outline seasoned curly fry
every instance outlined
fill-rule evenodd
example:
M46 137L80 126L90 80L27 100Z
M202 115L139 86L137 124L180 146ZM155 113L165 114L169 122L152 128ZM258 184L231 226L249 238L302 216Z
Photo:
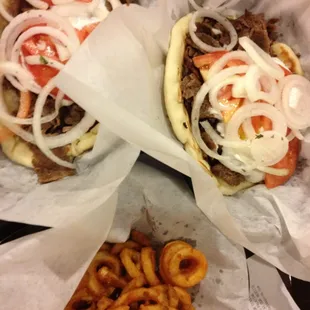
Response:
M145 247L147 247L151 246L151 243L149 238L144 234L143 233L136 230L132 230L131 233L131 239L141 245Z
M106 310L113 302L113 300L108 298L104 296L98 301L97 306L97 310Z
M156 274L155 270L156 268L155 255L155 251L150 247L146 247L148 248L142 248L141 253L141 263L142 269L144 273L148 283L152 286L160 285L160 281Z
M122 293L123 294L129 291L139 288L143 287L147 283L145 278L144 275L140 275L140 276L135 278L130 282L127 285L123 290Z
M100 247L99 251L105 251L109 252L111 249L111 245L107 243L105 243Z
M168 277L168 265L173 255L183 248L190 248L192 247L188 244L182 241L174 241L167 244L162 251L160 258L160 269L159 267L161 277L162 277L165 282L166 283L173 284L172 280Z
M174 289L178 296L182 307L188 306L192 304L191 297L190 295L185 289L178 287L175 286Z
M125 250L124 248L120 254L120 256L121 260L128 274L133 278L139 277L141 274L142 276L141 267L139 269L140 263L140 253L136 251L131 249L125 248Z
M123 279L120 277L116 275L106 267L101 267L103 268L100 268L97 274L99 279L101 283L105 284L106 286L110 286L120 288L124 288L127 284L127 282Z
M179 297L175 289L170 285L168 285L168 289L167 293L168 293L169 306L175 308L177 308L179 303Z
M199 283L202 279L203 280L207 272L208 265L204 255L199 251L195 249L191 248L182 248L176 253L172 256L168 264L166 274L168 277L175 285L186 288L192 287ZM185 268L181 268L181 263L185 261L187 266Z
M160 292L157 290L153 288L140 288L133 290L121 295L113 304L112 307L114 307L124 305L129 305L134 302L141 301L146 301L148 300L153 301L159 304L163 304L164 306L168 306L168 299L165 293Z
M160 258L159 271L161 278L159 278L156 269L155 251L149 246L150 241L144 234L137 231L132 231L130 240L123 243L111 244L105 243L99 250L82 279L76 291L64 310L76 310L80 309L87 310L194 310L190 294L184 288L191 286L206 275L207 262L202 253L194 249L188 244L182 241L174 241L167 244L161 252Z
M129 240L124 243L117 243L113 246L111 250L111 254L117 255L125 248L133 249L138 251L140 250L142 246L139 244L133 241Z
M119 276L121 272L121 265L119 259L111 254L106 252L98 252L95 257L90 266L88 270L89 277L88 286L89 290L97 297L108 296L112 294L114 290L114 287L109 287L105 286L99 281L97 273L99 268L103 266L109 267L113 273Z
M96 305L95 304L94 299L85 288L75 293L72 297L69 302L66 306L64 310L73 310L78 309L79 306L86 310L94 310L96 309Z

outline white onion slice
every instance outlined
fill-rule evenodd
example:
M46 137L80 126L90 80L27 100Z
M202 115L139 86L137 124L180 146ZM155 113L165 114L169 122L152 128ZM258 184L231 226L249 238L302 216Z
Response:
M300 140L304 140L304 136L303 135L300 131L295 129L291 129L293 134L294 134L294 136Z
M282 99L277 106L284 115L289 127L296 130L300 130L305 129L310 126L310 106L309 102L310 94L310 82L305 78L299 75L289 75L284 78L281 82L282 94Z
M4 0L0 0L0 14L1 14L3 18L9 22L12 20L13 20L14 17L8 12L3 2L4 2Z
M231 119L228 123L226 129L226 139L231 140L240 140L239 129L243 122L248 118L255 116L259 116L263 115L271 120L273 125L273 130L277 132L284 137L286 136L287 128L286 122L284 117L280 111L273 106L269 104L263 103L254 103L252 104L244 105L237 110L234 114Z
M251 139L255 137L256 135L256 131L254 129L251 118L248 118L243 122L242 127L242 128L247 138L247 139Z
M278 176L284 176L288 175L289 171L288 169L280 168L274 168L270 167L258 166L257 169L266 173Z
M69 59L71 55L68 49L65 47L58 41L52 38L52 40L55 45L56 50L60 61L64 62L65 61Z
M195 1L196 0L189 0L189 2L196 11L203 9L203 8L198 5L197 4Z
M45 138L42 133L42 130L40 121L44 106L48 95L55 88L55 84L52 78L42 89L39 95L36 102L34 112L32 128L33 128L33 133L36 144L42 153L52 161L60 165L65 167L74 169L75 167L73 164L63 160L56 156L49 148Z
M60 71L61 70L64 68L64 64L61 63L49 57L36 55L31 55L33 56L26 56L25 58L25 62L29 65L42 65L42 56L44 61L43 65L54 68Z
M233 51L224 55L213 64L210 68L208 72L208 79L212 78L213 76L217 74L222 70L223 70L229 61L234 60L240 60L246 63L243 65L248 65L253 64L253 62L246 52L242 51Z
M274 79L259 67L256 65L250 65L245 77L245 86L249 100L255 102L261 100L269 103L274 105L279 101L280 97L280 92L279 88L275 79ZM263 82L270 90L268 92L261 90ZM265 81L261 81L264 77Z
M214 11L208 10L200 10L196 12L195 12L192 17L189 23L189 32L193 42L203 50L207 52L212 52L222 50L228 50L228 51L232 50L237 43L238 37L237 33L235 29L229 20ZM229 45L218 48L207 44L200 40L195 33L197 29L196 24L196 20L199 18L203 18L201 17L206 17L211 18L215 20L224 26L229 32L231 41Z
M284 72L280 67L280 66L275 63L271 56L264 51L248 37L241 37L243 38L239 38L239 43L258 66L272 77L278 80L282 79L284 76Z
M239 78L240 80L240 77L238 76L233 76L231 77L226 79L221 82L212 88L209 93L209 100L213 108L219 111L226 111L231 109L231 107L228 103L228 105L226 105L218 101L218 94L221 89L229 85L234 85Z
M288 139L284 136L280 135L277 131L265 131L264 132L252 140L251 147L251 153L253 158L258 166L271 166L277 163L284 158L288 151L289 145Z
M27 2L35 8L38 9L43 10L47 10L49 6L46 2L39 0L26 0L26 2Z
M245 98L247 97L247 93L245 87L245 77L241 77L241 75L238 80L236 80L232 87L232 96L235 98Z
M207 121L200 122L200 123L206 132L210 137L216 144L232 148L248 148L250 145L251 144L246 141L229 141L225 139L222 138L213 128L210 123L206 120Z
M205 154L209 156L210 157L220 160L228 159L227 157L220 155L217 153L208 148L201 136L201 134L199 126L199 122L200 110L205 97L208 93L210 89L208 83L204 83L195 97L191 115L192 132L195 139L199 146Z
M100 0L93 0L93 1L89 3L77 2L67 3L56 5L51 7L50 10L60 16L65 17L79 16L82 17L89 17L90 13L92 16L94 13L98 8L100 4Z
M212 88L216 86L216 85L220 83L224 80L230 77L235 75L247 73L248 67L247 65L242 65L244 66L240 66L232 67L224 69L220 72L214 76L209 80L206 82L204 83L209 83L211 89Z

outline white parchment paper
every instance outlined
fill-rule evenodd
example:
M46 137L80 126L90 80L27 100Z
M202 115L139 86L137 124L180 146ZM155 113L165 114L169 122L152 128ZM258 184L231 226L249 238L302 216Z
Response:
M94 149L89 153L84 155L78 162L79 171L77 175L55 182L43 185L39 185L34 171L17 165L9 160L0 152L0 195L1 199L0 208L0 219L8 220L53 227L68 224L76 220L85 216L90 212L102 206L107 199L114 193L118 186L130 171L136 160L139 154L139 150L116 136L110 132L103 126L101 126ZM113 222L113 213L109 221Z
M177 19L190 11L186 0L156 0L148 9L134 5L117 9L107 19L104 24L96 29L58 77L58 86L111 131L171 167L191 177L198 206L219 229L231 239L249 249L283 271L305 280L310 280L310 199L309 183L304 176L308 170L306 160L302 160L296 173L288 184L270 191L262 186L257 186L231 198L224 198L211 179L185 152L173 136L165 113L162 95L162 81L165 56L168 46L170 29ZM310 54L307 42L310 36L309 8L308 1L291 1L287 0L267 1L239 1L230 1L230 3L237 3L235 8L243 10L247 7L255 12L265 12L268 17L280 15L283 40L302 53L301 59L305 69L310 69ZM225 1L211 1L218 4ZM80 66L81 62L88 66Z
M106 206L91 212L81 220L64 227L59 227L22 238L4 245L0 246L0 291L1 309L5 310L40 309L48 310L63 309L89 264L93 256L105 239L111 242L124 242L128 237L132 226L150 235L155 246L163 245L167 241L180 238L188 242L205 253L209 263L209 269L206 278L192 292L196 309L212 309L220 310L231 309L246 310L248 305L248 279L245 256L242 247L235 246L219 232L201 212L196 206L192 193L180 175L170 170L166 171L156 168L144 163L137 162L130 174L120 187L118 193L118 202L116 193L106 202ZM107 218L114 210L117 202L117 209L114 223L109 234L105 227L111 227Z

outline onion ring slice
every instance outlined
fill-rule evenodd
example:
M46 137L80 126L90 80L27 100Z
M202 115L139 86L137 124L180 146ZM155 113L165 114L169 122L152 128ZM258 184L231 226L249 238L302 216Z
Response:
M203 50L207 52L211 52L223 50L228 50L228 51L232 50L237 43L238 37L237 33L235 29L228 19L214 11L208 10L204 10L204 9L198 11L194 13L189 23L189 32L191 37L195 44L201 48ZM219 47L221 48L214 47L205 43L199 39L195 33L197 29L196 25L196 21L198 18L202 18L203 17L212 18L224 26L228 31L230 35L231 42L227 46Z

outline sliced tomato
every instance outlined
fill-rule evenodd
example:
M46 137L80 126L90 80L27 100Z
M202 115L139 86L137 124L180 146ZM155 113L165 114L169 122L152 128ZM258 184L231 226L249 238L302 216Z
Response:
M92 31L96 28L99 23L100 22L95 22L97 23L92 23L85 26L81 29L80 30L76 30L76 32L78 36L81 43L85 40Z
M242 99L238 98L233 98L229 100L228 103L231 108L229 110L223 111L222 112L223 119L224 123L228 123L232 117L233 115L236 111L242 104Z
M209 53L199 56L194 57L193 60L194 64L197 68L201 68L205 67L209 68L210 66L224 55L227 54L227 51L217 51L215 52Z
M204 69L208 69L218 60L223 56L229 52L226 51L218 51L214 52L195 57L193 59L194 64L197 68ZM232 59L234 60L230 60L227 64L226 67L238 66L246 64L244 62L238 59Z
M265 183L267 188L274 188L278 186L282 185L287 182L294 173L295 171L300 151L300 141L296 138L289 143L289 148L288 152L284 158L279 162L272 167L277 168L281 168L288 169L289 171L288 175L284 176L277 176L269 174L265 174Z
M44 34L40 34L32 37L24 42L22 46L22 51L24 56L35 55L40 55L52 58L56 60L58 59L58 56L57 51L55 45L49 36Z

